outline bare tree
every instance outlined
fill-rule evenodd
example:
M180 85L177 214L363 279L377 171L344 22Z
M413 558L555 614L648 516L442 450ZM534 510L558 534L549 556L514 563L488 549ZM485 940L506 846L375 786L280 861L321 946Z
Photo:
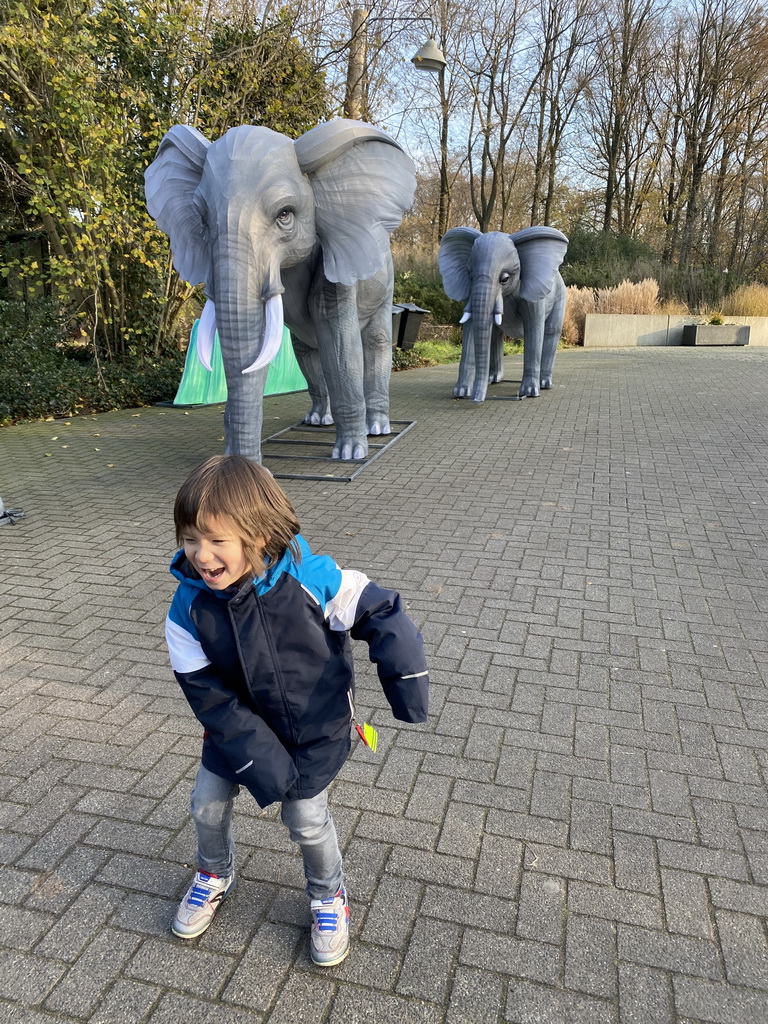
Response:
M532 36L541 73L532 96L532 122L523 142L532 153L533 173L530 224L550 224L556 187L558 161L566 132L580 98L595 73L596 57L597 17L603 5L597 0L540 0L533 16ZM534 135L535 146L527 141L528 135Z

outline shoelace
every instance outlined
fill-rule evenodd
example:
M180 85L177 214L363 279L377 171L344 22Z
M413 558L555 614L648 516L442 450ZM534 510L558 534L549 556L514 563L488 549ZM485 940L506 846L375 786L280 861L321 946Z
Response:
M335 911L319 911L315 911L317 927L319 931L337 931L338 915Z
M192 889L187 902L191 905L199 907L203 906L210 897L213 891L213 886L207 886L201 882L197 882Z

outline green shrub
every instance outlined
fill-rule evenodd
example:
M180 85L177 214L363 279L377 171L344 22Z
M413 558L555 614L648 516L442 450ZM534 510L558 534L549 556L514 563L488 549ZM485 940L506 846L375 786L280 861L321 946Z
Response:
M26 307L19 302L0 302L0 425L26 420L68 416L150 404L174 399L183 370L184 358L180 352L172 352L159 359L128 364L112 363L95 364L92 351L87 345L75 344L68 335L66 322L49 301L41 301Z
M394 303L413 303L429 312L432 322L439 324L457 324L463 313L465 303L453 301L447 297L439 280L431 280L412 271L406 271L395 274Z
M413 349L406 349L394 348L392 355L392 368L393 372L431 365L431 364L424 359Z

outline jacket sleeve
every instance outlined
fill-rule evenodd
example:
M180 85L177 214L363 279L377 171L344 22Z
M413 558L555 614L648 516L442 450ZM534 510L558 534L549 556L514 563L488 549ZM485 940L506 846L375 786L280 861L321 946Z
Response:
M175 676L192 710L229 766L239 783L245 786L262 807L282 798L298 778L298 772L290 755L263 719L239 699L235 693L223 685L195 637L168 618L166 630L171 661Z
M176 677L194 714L204 727L241 785L246 787L261 807L282 799L298 778L298 772L289 754L263 719L237 699L236 695L222 686L212 669L202 669L187 675L176 672Z
M403 609L400 596L397 592L385 589L370 580L362 573L351 570L341 570L342 584L337 595L326 607L326 615L333 628L349 628L351 637L368 642L371 661L376 664L378 675L395 718L408 722L417 723L426 721L428 712L428 675L421 634Z

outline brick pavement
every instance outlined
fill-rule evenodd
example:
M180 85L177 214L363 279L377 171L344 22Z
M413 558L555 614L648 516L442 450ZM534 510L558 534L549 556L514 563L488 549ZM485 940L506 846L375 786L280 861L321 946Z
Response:
M287 481L312 545L400 590L427 640L434 685L429 724L402 728L390 716L364 651L358 653L360 704L381 731L378 754L357 748L334 787L333 803L346 858L353 917L354 949L342 967L322 972L309 962L300 867L272 810L260 815L242 796L237 821L240 885L208 933L189 944L172 938L168 923L187 882L194 843L185 805L198 754L199 731L167 667L161 627L171 592L171 498L188 469L221 447L222 409L143 409L0 430L0 495L28 517L0 530L0 674L5 710L0 728L0 850L0 1022L118 1024L288 1024L292 1022L412 1024L740 1024L768 1020L768 693L768 350L641 349L561 353L554 390L535 401L472 404L450 400L455 367L406 372L393 377L393 416L419 422L402 441L350 484ZM267 399L267 433L303 414L303 395ZM520 360L507 359L509 377L519 376Z

